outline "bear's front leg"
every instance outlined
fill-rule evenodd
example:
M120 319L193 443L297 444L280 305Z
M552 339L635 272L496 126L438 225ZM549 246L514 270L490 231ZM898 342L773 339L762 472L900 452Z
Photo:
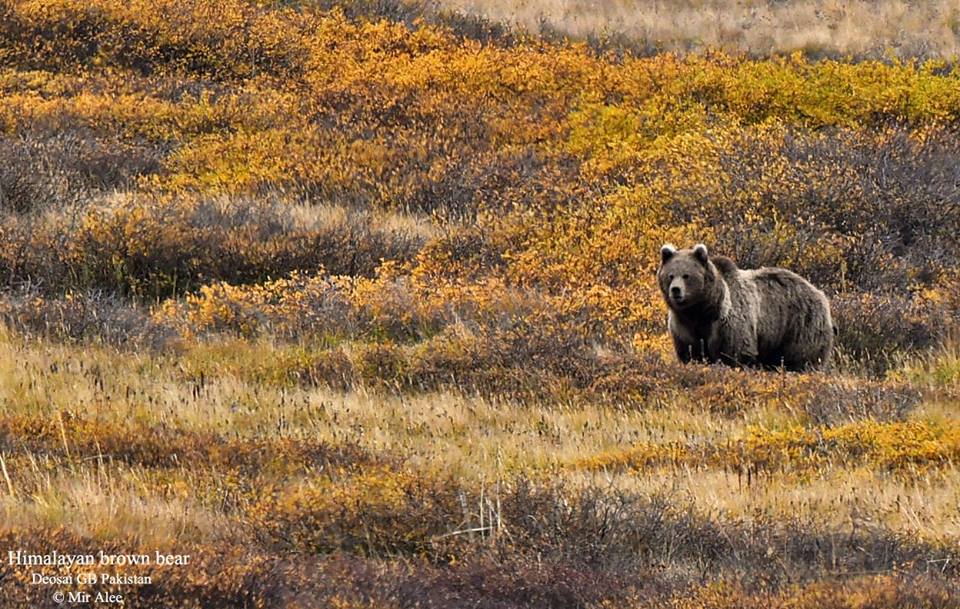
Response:
M695 342L689 342L674 336L673 341L676 354L681 363L688 363L692 361L709 363L717 360L711 353L706 342L702 339Z
M687 363L694 359L696 354L694 345L693 344L683 340L674 335L672 338L675 350L678 360L682 363Z

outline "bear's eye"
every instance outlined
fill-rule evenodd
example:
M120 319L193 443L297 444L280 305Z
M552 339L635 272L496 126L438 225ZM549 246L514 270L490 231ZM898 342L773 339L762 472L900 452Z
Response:
M689 279L689 275L687 274L685 274L682 276L684 280L685 280Z
M669 274L668 277L668 278L671 282L674 278L674 276L673 274Z

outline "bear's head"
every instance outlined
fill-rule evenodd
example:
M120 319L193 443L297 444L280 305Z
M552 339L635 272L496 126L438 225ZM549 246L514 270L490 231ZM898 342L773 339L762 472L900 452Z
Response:
M679 313L695 313L712 309L718 305L717 270L710 260L707 248L704 244L698 244L692 248L679 250L670 244L665 244L661 249L661 263L657 273L660 288L667 305L673 310Z

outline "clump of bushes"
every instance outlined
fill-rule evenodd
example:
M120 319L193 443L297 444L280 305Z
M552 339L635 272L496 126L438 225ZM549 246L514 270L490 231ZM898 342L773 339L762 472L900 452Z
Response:
M923 352L943 343L956 327L958 311L950 306L918 296L862 292L840 294L832 299L832 311L838 332L837 339L840 363L849 362L867 371L881 372L898 363L897 358L903 359L907 354Z
M325 554L346 551L368 556L401 555L426 558L439 563L468 561L478 555L507 553L514 560L535 556L547 563L559 563L624 579L624 586L649 569L665 566L678 576L710 572L755 585L777 586L789 581L805 581L835 570L852 571L898 568L923 570L929 556L952 556L950 549L911 542L879 529L843 534L808 523L744 522L716 519L703 515L690 506L663 496L644 496L593 487L579 489L525 480L510 481L488 490L490 502L481 501L478 490L438 475L412 474L404 470L374 469L367 474L336 477L265 490L262 501L249 507L264 544ZM779 561L769 561L769 547L777 548Z
M185 463L225 469L253 478L267 471L272 474L297 474L314 469L334 469L341 472L360 471L372 467L384 467L397 462L396 457L385 454L375 454L353 445L341 445L305 440L226 437L210 432L189 430L164 424L142 425L93 416L81 411L20 415L9 413L0 414L0 446L10 454L17 456L40 451L52 458L84 461L100 458L146 468L179 468Z
M99 191L130 186L138 176L150 174L159 170L159 151L143 144L114 139L100 139L79 131L51 134L27 133L20 137L0 136L0 214L23 214L67 207L81 204Z
M79 69L101 65L120 67L144 74L175 70L222 78L248 78L262 72L283 76L296 73L303 60L298 41L301 34L295 11L279 8L269 11L240 0L211 5L201 2L122 3L110 0L91 4L62 0L43 8L23 1L5 5L0 40L12 62L40 69ZM236 27L245 32L255 28L261 35L272 34L274 45L265 37L238 36Z
M385 227L365 213L334 215L316 222L298 220L289 206L263 199L214 199L186 196L117 195L79 210L66 210L38 217L13 217L0 233L0 281L12 286L31 284L50 296L67 291L99 290L143 301L184 294L216 280L243 283L262 281L298 270L315 271L324 267L337 274L371 276L384 261L409 262L421 247L423 236L407 232L403 227Z
M36 289L28 287L7 294L0 302L0 319L10 328L22 334L40 336L68 341L95 343L101 343L117 347L162 349L174 343L178 337L174 327L153 321L147 310L109 293L93 291L89 292L70 292L61 297L47 298Z

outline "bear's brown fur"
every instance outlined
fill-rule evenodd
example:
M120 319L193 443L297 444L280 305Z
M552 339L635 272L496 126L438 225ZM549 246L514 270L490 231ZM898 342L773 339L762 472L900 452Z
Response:
M657 274L661 291L670 310L668 324L678 358L685 363L692 360L802 370L822 367L828 364L833 347L834 331L828 300L822 292L800 276L783 268L739 269L731 259L720 256L709 257L706 245L700 244L690 249L679 250L667 243L661 249L661 264Z

